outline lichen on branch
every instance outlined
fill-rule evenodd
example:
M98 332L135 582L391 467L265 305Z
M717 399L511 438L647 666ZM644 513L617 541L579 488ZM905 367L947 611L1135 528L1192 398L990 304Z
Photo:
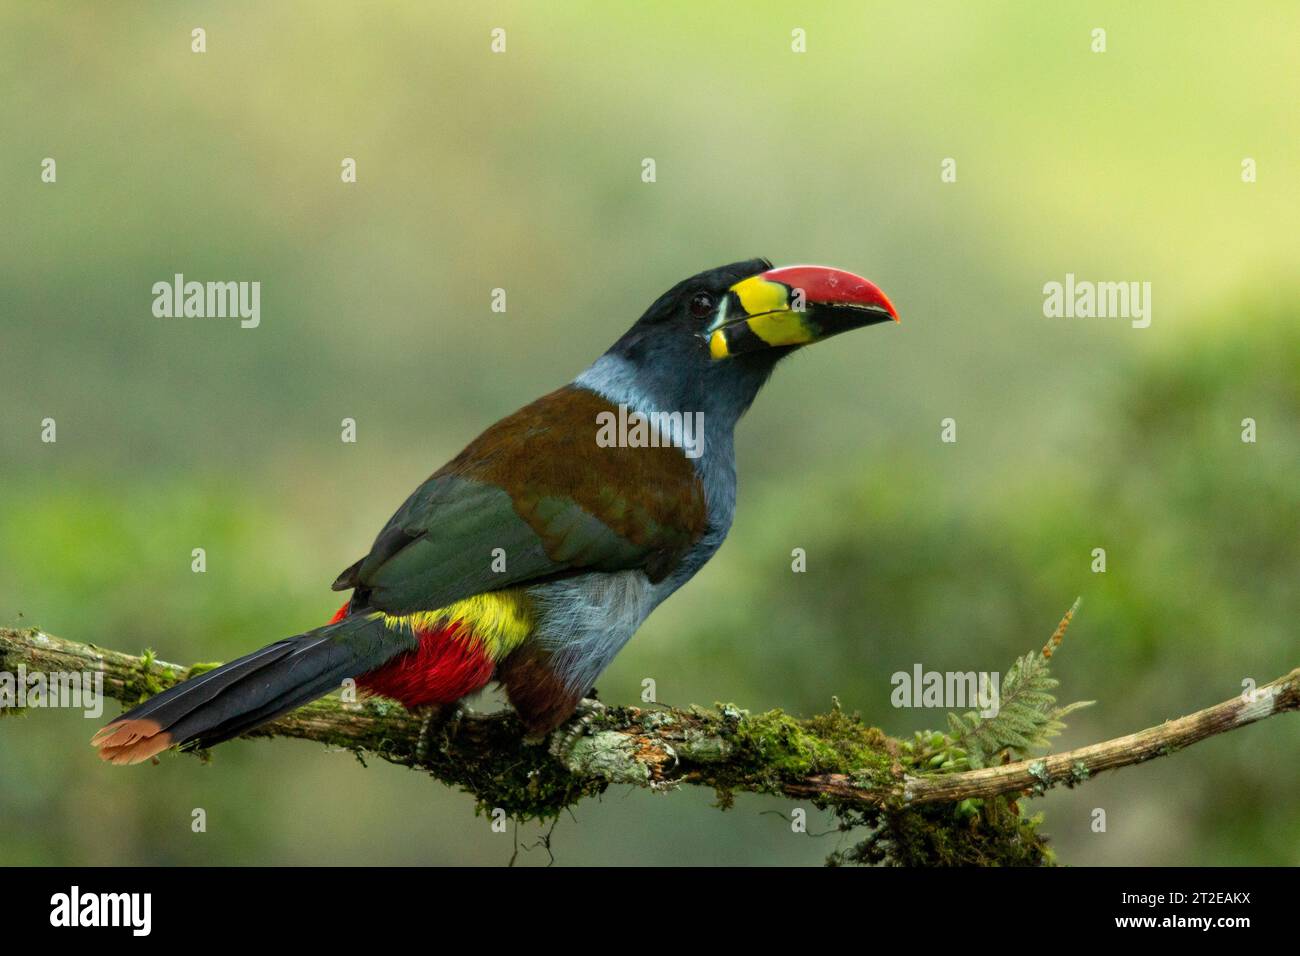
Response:
M962 742L956 732L898 741L834 706L829 713L801 720L777 710L751 714L732 705L685 708L612 706L586 699L572 719L542 740L529 738L514 713L417 714L381 697L348 704L334 696L315 701L249 733L249 737L295 737L421 770L474 796L481 811L500 808L516 819L553 818L562 810L615 784L663 791L686 785L713 788L723 809L742 791L803 799L838 812L842 828L870 827L872 837L830 862L1043 863L1052 860L1031 819L1020 813L1018 797L1038 795L1059 784L1078 785L1097 773L1166 755L1203 739L1300 707L1300 667L1253 692L1131 735L1054 755L1025 758L1019 743L1035 744L1016 723L1009 741L983 734L980 763L1004 762L971 769L952 757ZM182 666L158 660L150 650L139 656L59 638L36 629L0 629L0 671L100 672L106 695L130 705L215 665ZM1042 731L1063 714L1041 684L1025 698L1049 718L1034 725ZM1031 666L1045 670L1063 627ZM980 729L959 724L975 740Z

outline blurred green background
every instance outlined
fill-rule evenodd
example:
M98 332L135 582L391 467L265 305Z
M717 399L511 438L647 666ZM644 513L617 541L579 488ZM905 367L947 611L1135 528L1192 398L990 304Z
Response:
M598 683L604 700L634 703L649 676L663 701L821 712L834 696L892 734L941 724L942 712L891 709L889 676L900 669L999 670L1044 640L1077 593L1085 602L1056 666L1063 698L1100 701L1073 718L1062 748L1120 735L1221 700L1296 666L1300 377L1296 221L1300 210L1296 4L721 4L188 4L4 3L0 27L0 621L185 662L228 658L326 619L338 600L327 590L414 485L492 421L575 375L678 278L741 257L831 264L867 274L891 295L904 321L813 348L782 367L739 430L740 501L731 539L698 578L656 613ZM98 764L86 742L95 725L76 713L45 711L0 721L0 863L502 863L541 831L494 834L466 796L409 771L292 741L227 743L207 767L188 757L123 771ZM1063 863L1300 864L1300 721L1283 717L1038 800ZM615 788L561 819L552 842L559 863L819 863L840 837L791 834L788 801L748 796L721 814L706 791L657 796ZM262 281L262 323L153 317L151 285L178 272L190 278ZM1041 287L1070 273L1086 279L1151 281L1154 321L1044 318ZM358 444L339 442L341 418L358 420ZM940 419L957 419L958 443L939 442ZM808 573L790 573L791 548L807 549ZM489 52L491 28L507 29L507 53ZM508 313L489 311L492 288L508 290ZM340 183L342 158L357 159L358 183ZM42 418L57 419L58 443L40 443ZM189 831L193 807L208 810L208 833ZM1107 548L1108 572L1090 573L1092 548ZM193 27L207 29L207 53L189 52ZM57 159L57 184L40 182L42 158ZM207 548L208 572L190 572L193 547ZM1240 441L1242 418L1258 421L1258 443ZM939 181L944 157L958 160L957 183ZM1258 183L1241 182L1242 158L1258 161ZM644 157L656 159L658 182L640 182ZM793 28L807 31L807 53L790 52ZM1090 832L1095 807L1107 810L1107 833ZM1094 27L1107 30L1107 52L1090 51Z

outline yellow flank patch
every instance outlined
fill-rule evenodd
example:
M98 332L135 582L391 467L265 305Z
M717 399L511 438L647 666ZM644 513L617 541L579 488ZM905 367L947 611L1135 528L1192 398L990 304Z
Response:
M736 283L730 290L736 294L742 306L749 315L756 315L767 312L787 309L789 305L787 288L782 284L764 279L760 276L755 276Z
M384 622L388 627L412 630L435 629L457 620L465 626L463 638L477 641L487 655L492 659L498 661L521 644L533 630L534 620L529 600L522 589L507 589L477 595L457 602L441 609L396 616L384 615Z
M772 346L799 345L812 341L812 335L801 314L794 312L775 312L748 320L749 328L762 340Z

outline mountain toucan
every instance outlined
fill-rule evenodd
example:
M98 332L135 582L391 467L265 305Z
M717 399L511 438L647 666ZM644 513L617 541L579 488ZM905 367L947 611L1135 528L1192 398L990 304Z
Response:
M329 624L275 643L163 691L101 729L91 741L103 759L116 764L141 763L171 746L206 747L236 737L355 678L358 687L415 708L453 703L496 680L531 734L544 734L568 718L598 676L653 610L698 571L719 548L733 521L736 487L733 429L781 359L802 346L856 328L899 319L892 304L874 284L849 272L818 266L773 267L763 258L703 271L661 295L621 338L573 381L492 425L414 491L379 533L368 553L337 576L332 589L352 592ZM703 425L703 443L692 456L675 442L597 442L598 422L621 408L648 419L678 411Z

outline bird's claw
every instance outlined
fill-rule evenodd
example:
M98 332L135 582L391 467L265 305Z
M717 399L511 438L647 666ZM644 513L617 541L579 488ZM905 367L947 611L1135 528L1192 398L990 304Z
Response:
M469 708L458 702L448 706L431 705L423 709L423 716L417 741L416 756L419 763L426 763L432 741L432 732L435 727L441 729L442 743L444 747L452 743L458 734L465 717L472 712Z

